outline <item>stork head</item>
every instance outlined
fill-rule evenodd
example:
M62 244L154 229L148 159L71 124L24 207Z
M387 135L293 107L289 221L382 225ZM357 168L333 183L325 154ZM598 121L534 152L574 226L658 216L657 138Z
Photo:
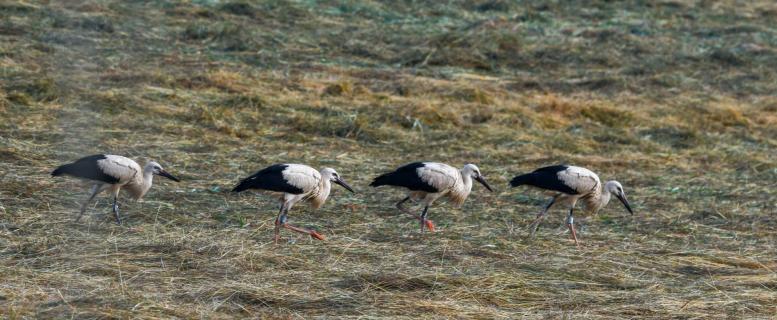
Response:
M462 175L469 176L479 182L491 192L493 192L493 190L482 175L479 169L476 165L472 164L467 164L461 169Z
M328 179L332 182L342 186L344 188L349 191L353 193L355 193L355 192L339 175L334 169L330 168L325 168L320 171L324 179Z
M608 192L618 198L623 204L629 213L633 215L633 212L627 199L622 186L619 182L613 180L606 182L604 187L606 192Z
M180 180L166 171L161 167L161 165L156 162L152 161L150 161L145 165L144 172L151 172L152 174L162 176L174 181L179 182Z

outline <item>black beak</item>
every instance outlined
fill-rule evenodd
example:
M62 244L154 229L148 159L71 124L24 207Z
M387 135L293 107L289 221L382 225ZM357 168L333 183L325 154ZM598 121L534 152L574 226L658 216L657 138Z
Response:
M491 192L495 192L493 190L482 175L479 175L474 179L483 185L485 187Z
M338 177L336 178L335 178L333 182L340 185L349 191L353 193L355 193L355 192L345 181Z
M615 196L623 203L623 204L629 213L632 215L634 214L627 199L626 199L625 195L619 195L621 194Z
M163 170L160 170L158 174L159 175L167 178L176 182L180 182L180 179L179 179L167 172Z

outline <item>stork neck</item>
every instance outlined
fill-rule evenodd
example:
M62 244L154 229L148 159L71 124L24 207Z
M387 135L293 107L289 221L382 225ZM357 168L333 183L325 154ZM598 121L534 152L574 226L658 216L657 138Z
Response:
M611 193L605 190L602 190L599 201L600 201L599 205L599 209L600 209L607 205L609 202L611 198Z
M449 189L448 195L452 201L457 206L461 206L470 193L472 186L472 179L470 175L460 172L459 176L451 189Z
M312 196L312 204L314 208L318 208L323 205L330 193L331 189L331 183L329 177L323 176L320 182L319 186L315 192Z
M471 175L467 174L462 174L462 180L464 187L465 191L469 192L472 188L473 182Z
M141 196L145 194L150 188L152 184L154 175L153 176L153 172L144 170L143 175L143 180L141 184L142 193Z

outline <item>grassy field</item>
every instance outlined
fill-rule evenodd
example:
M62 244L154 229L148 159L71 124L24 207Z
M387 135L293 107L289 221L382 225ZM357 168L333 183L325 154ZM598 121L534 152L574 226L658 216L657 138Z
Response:
M312 318L317 317L388 318L776 318L777 314L777 8L773 1L342 1L236 2L208 0L150 2L1 0L0 5L0 318ZM563 227L563 211L553 211L532 241L526 228L549 195L528 188L509 189L506 182L516 174L558 162L580 165L623 183L636 214L630 217L617 202L580 222L581 249L573 245ZM458 166L475 162L498 192L488 193L478 184L462 209L440 203L429 212L440 232L420 235L416 222L400 214L392 205L404 195L398 190L368 188L371 178L408 161L435 160ZM227 192L242 177L278 161L333 167L359 192L351 195L339 187L318 212L301 205L290 213L291 223L316 228L328 238L324 242L285 232L283 245L270 242L277 204L270 196ZM122 154L139 160L154 159L183 180L180 184L159 178L143 202L121 201L125 224L114 225L108 198L103 195L79 224L73 221L88 191L75 179L54 179L48 175L57 165L94 153Z

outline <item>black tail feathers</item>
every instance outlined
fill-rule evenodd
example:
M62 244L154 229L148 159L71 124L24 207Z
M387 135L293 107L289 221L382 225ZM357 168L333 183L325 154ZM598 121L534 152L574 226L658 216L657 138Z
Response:
M57 167L52 173L51 171L51 176L60 176L69 173L69 165L64 165Z
M232 189L232 192L241 192L250 189L251 185L251 181L248 180L250 179L244 179L236 186Z
M379 176L374 179L370 184L371 187L377 187L389 184L389 183L391 179L391 175L393 172L391 173L387 173Z
M510 182L510 185L513 187L522 186L520 185L528 184L532 181L533 177L533 176L530 172L529 174L525 174L514 177Z

